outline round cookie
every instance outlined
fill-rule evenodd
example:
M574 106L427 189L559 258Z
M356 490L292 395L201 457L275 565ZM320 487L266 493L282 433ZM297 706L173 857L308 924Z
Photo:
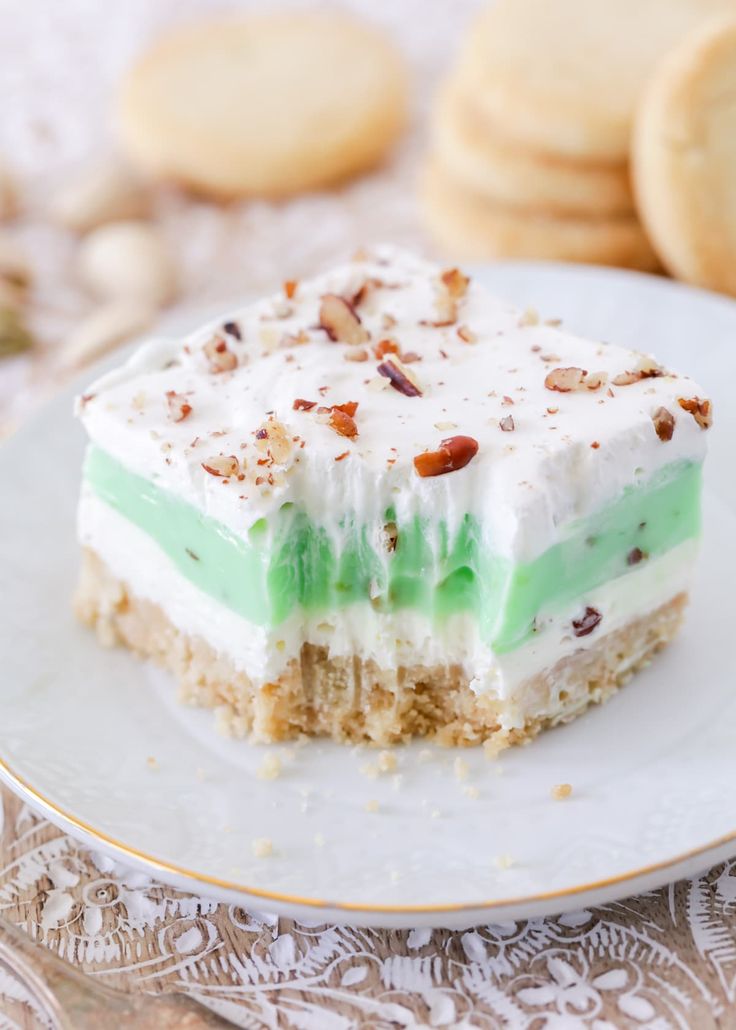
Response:
M627 164L582 163L547 153L530 151L506 139L493 123L475 108L473 96L464 93L457 83L450 81L443 86L436 100L432 122L434 149L439 161L452 177L479 195L521 207L553 213L602 214L631 214L634 209Z
M222 18L187 26L164 37L135 64L124 79L119 98L119 123L123 145L132 162L145 172L223 199L251 194L277 196L328 185L377 163L401 130L406 118L407 80L403 62L383 34L367 24L336 12L295 12Z
M641 217L665 266L674 275L691 283L736 295L736 19L709 25L680 44L661 62L642 96L635 124L632 156L635 188Z
M428 227L441 246L459 259L482 260L505 258L530 258L614 265L643 270L654 270L659 266L656 257L638 221L632 216L598 218L552 215L522 211L475 196L456 184L435 162L424 170L421 185L421 197Z
M617 162L626 160L633 114L640 91L658 59L705 18L734 8L731 0L553 0L500 0L481 15L470 36L463 64L478 101L506 135L529 147L580 158Z

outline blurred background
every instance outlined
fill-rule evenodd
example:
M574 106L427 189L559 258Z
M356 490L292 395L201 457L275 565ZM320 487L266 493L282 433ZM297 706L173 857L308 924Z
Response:
M657 155L643 154L642 187L631 188L629 152L639 95L660 61L705 19L731 9L731 0L645 0L614 5L608 0L501 0L493 5L475 0L341 0L316 9L313 2L276 3L265 0L130 0L106 5L98 0L3 0L0 76L0 435L7 434L34 405L75 371L158 322L162 314L179 318L276 288L283 280L313 273L362 245L385 239L450 260L512 258L588 261L650 271L675 270L685 278L728 291L729 284L688 268L658 229L658 212L639 209L675 173L651 171ZM662 110L648 111L643 134L654 140Z
M0 225L0 253L10 250L3 263L6 273L13 257L28 263L31 276L25 319L33 337L33 351L0 360L0 431L9 429L57 378L60 352L84 320L100 307L80 281L77 260L84 235L50 217L51 197L116 152L115 97L124 73L145 47L171 27L222 11L276 10L279 4L250 2L215 3L211 0L132 0L108 4L93 0L33 0L26 4L5 0L0 55L0 90L3 112L0 122L0 164L12 177L20 212ZM303 275L344 256L360 243L386 239L413 246L422 246L414 180L423 142L423 125L433 84L445 65L478 1L404 0L400 4L347 0L339 6L380 26L398 44L410 68L412 111L406 131L379 171L333 189L275 201L249 198L224 205L165 186L152 188L151 214L176 262L176 306L201 307L276 288L284 278Z

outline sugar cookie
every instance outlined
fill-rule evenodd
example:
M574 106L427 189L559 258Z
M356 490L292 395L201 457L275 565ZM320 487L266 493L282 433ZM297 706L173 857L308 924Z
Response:
M635 185L641 215L664 265L675 275L695 284L736 295L736 19L709 25L681 43L662 61L643 95L636 119L633 150Z
M365 23L336 12L288 12L215 19L179 29L162 39L138 61L126 76L118 99L122 141L132 162L146 172L224 198L250 194L276 196L330 184L377 162L396 138L405 120L407 88L404 64L382 33Z
M589 218L526 212L480 198L457 186L437 164L429 164L422 177L421 192L428 227L440 245L458 259L533 258L615 265L644 270L654 270L658 263L638 220L631 216Z
M529 147L580 158L623 162L627 156L632 117L640 91L659 57L708 16L734 10L731 0L553 0L500 0L483 13L472 31L463 63L480 103L504 133Z
M465 94L456 82L450 81L441 88L433 113L433 143L438 160L456 180L481 196L519 206L551 213L615 214L632 213L634 209L627 164L585 163L529 150L509 141L475 106L472 95Z

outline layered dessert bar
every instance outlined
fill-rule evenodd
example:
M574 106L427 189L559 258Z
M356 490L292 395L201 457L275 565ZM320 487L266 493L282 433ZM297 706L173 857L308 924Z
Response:
M609 696L674 636L681 622L700 531L701 469L712 408L698 385L637 352L581 339L499 302L457 268L439 268L392 248L379 248L311 281L285 282L281 292L211 323L186 339L154 339L80 397L77 409L89 436L79 512L79 537L85 553L75 609L105 644L118 642L172 670L185 702L217 708L219 724L233 733L271 742L304 734L387 744L421 734L452 745L487 742L491 749L519 742Z

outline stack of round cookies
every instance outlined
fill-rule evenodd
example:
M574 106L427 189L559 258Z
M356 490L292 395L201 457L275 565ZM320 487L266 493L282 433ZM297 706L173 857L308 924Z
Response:
M422 178L422 197L428 225L440 244L465 258L529 257L611 264L640 269L654 269L659 263L636 214L629 176L629 149L632 123L639 96L658 59L705 19L733 8L732 0L537 0L498 0L473 23L458 64L438 93L432 117L433 151Z

